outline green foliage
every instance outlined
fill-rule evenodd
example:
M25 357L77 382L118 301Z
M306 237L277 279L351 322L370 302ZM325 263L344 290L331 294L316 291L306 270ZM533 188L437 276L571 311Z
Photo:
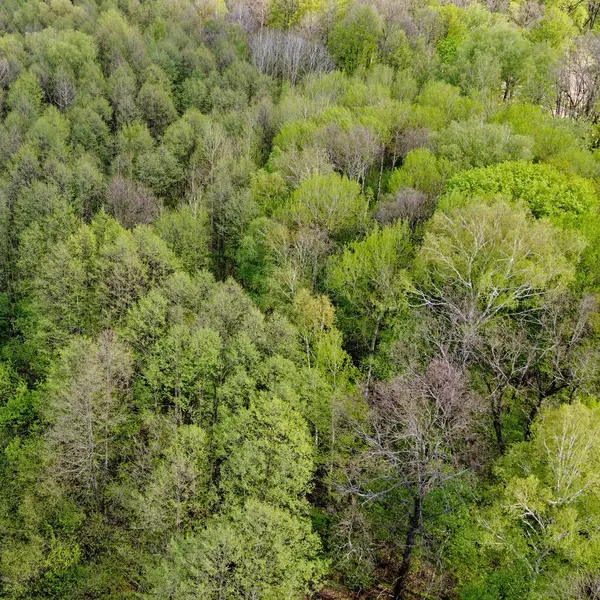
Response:
M140 112L154 135L161 135L169 124L175 120L177 113L169 92L162 87L160 83L153 83L146 81L142 86L137 96L137 102Z
M576 404L546 411L534 429L532 440L514 446L497 467L498 487L478 516L478 530L470 533L477 535L480 555L463 594L465 598L532 598L547 597L555 593L569 593L580 577L582 582L596 567L600 548L596 533L598 476L595 462L597 458L597 432L600 422L597 408ZM485 574L485 570L490 561L495 565L495 573Z
M176 254L185 270L191 274L207 266L209 254L208 244L209 232L207 214L203 211L196 211L191 207L183 206L176 210L166 213L154 224L154 228L160 237L165 240L170 249Z
M288 28L300 23L307 14L320 10L324 7L323 0L272 0L267 4L269 5L268 20L271 26L279 28Z
M220 489L235 503L252 498L296 512L303 509L313 467L313 451L307 426L299 413L275 396L261 394L253 398L251 407L241 410L234 416L223 419L222 430L218 432L219 444L218 456L223 461L220 472Z
M595 186L590 181L574 175L566 175L549 165L520 162L505 162L498 165L467 171L454 177L448 182L445 195L449 203L453 203L454 194L468 198L490 198L496 195L501 195L513 201L527 204L536 217L558 217L569 214L591 213L597 207L597 202Z
M502 89L504 98L510 98L523 80L530 65L527 60L532 47L521 31L515 27L501 22L496 25L476 27L465 35L458 45L450 63L448 70L452 80L460 84L464 91L475 90L483 101L487 101L492 94L498 94Z
M249 291L260 298L267 295L269 291L269 280L275 269L276 260L274 256L273 241L285 236L284 227L265 217L252 221L242 241L236 257L238 265L237 273L238 277Z
M350 10L337 22L329 37L328 45L337 64L345 72L352 73L361 67L368 67L374 62L377 56L379 31L380 27L378 17L374 10L368 6L364 5Z
M440 133L436 139L439 153L464 169L486 166L512 160L530 160L532 156L533 139L525 136L514 134L509 126L487 123L477 120L462 122L452 122L447 129Z
M456 168L447 158L439 158L430 150L423 148L419 148L408 153L401 168L394 170L388 181L388 188L391 193L395 193L403 187L415 188L431 196L437 196L443 189L446 180Z
M21 113L24 118L31 119L39 113L40 111L44 94L40 86L36 77L30 72L25 72L14 82L10 89L6 99L7 107L12 111Z
M429 223L423 244L418 259L420 272L429 282L437 281L440 286L447 287L453 281L483 295L482 306L496 310L494 303L514 309L521 293L526 300L528 294L523 292L522 285L534 288L543 288L549 285L567 285L574 276L573 262L577 257L582 245L575 237L566 236L559 230L544 221L534 221L523 208L510 206L501 200L485 204L472 204L454 209L447 213L438 212ZM508 264L504 267L505 258L511 258ZM510 274L514 268L515 278ZM493 239L496 243L487 243Z
M339 315L342 329L357 346L363 354L368 352L372 355L380 338L388 328L392 327L395 319L407 308L407 293L410 279L406 271L412 249L407 225L398 221L396 225L382 229L376 228L363 240L350 243L341 256L332 258L328 273L327 284L339 306Z
M596 267L598 263L600 248L595 242L600 231L600 215L597 212L593 213L584 213L580 215L562 215L558 221L561 225L578 233L586 240L587 245L582 255L577 274L577 283L580 290L587 292L594 292L599 289L600 283L600 274Z
M280 211L281 217L293 227L299 228L311 226L316 226L334 237L343 239L349 235L360 230L368 209L367 201L361 193L360 186L356 183L336 174L329 175L314 175L302 183L298 189L293 192L287 205Z
M163 426L164 434L160 441L165 444L161 450L161 455L156 457L147 481L134 491L131 505L135 513L136 526L142 528L148 533L166 534L188 528L207 514L207 490L210 471L210 459L208 438L205 430L199 426L191 424L174 427L158 422ZM157 433L163 433L159 427Z
M287 195L288 190L282 175L278 172L270 173L264 170L260 170L253 174L251 182L251 187L253 199L269 217L275 210L281 206Z
M234 510L229 516L213 518L203 531L188 537L174 540L170 548L170 557L153 574L157 584L147 598L179 598L194 597L231 599L252 596L273 600L284 597L300 598L312 588L322 574L323 564L316 559L320 548L318 540L305 523L282 510L250 499L243 509Z
M146 359L147 365L144 375L156 404L162 398L172 405L178 420L183 419L185 414L192 416L196 420L207 420L211 415L203 415L201 411L207 411L205 396L209 398L214 394L215 381L218 376L219 356L221 349L221 341L216 332L205 328L191 329L185 325L173 325L150 351Z
M561 170L581 175L585 177L594 177L597 172L597 166L590 152L585 149L584 137L586 129L581 124L577 126L571 122L564 123L559 120L554 119L539 106L524 104L513 104L497 115L496 119L500 122L510 124L516 133L532 137L534 141L533 152L535 161L546 161Z
M173 598L270 599L390 594L395 598L584 598L598 591L596 458L600 265L598 200L599 24L596 2L402 2L394 0L2 0L0 9L0 598L8 600ZM562 495L567 481L577 497Z

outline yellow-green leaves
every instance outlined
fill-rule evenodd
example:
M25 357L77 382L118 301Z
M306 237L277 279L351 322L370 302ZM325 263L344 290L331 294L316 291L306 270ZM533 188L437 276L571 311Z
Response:
M359 230L366 217L368 207L366 198L361 194L360 185L336 174L328 175L315 175L304 181L297 190L292 193L289 204L282 209L280 213L282 218L295 228L316 227L327 232L330 236L339 238Z
M497 194L514 201L526 203L536 217L561 217L566 215L592 212L598 204L595 188L591 181L573 174L566 175L549 165L540 163L536 164L524 162L505 162L495 165L467 171L456 176L449 181L445 195L452 204L452 194L458 194L470 198L489 198Z
M411 244L407 224L398 221L396 224L382 229L376 228L362 241L356 241L349 244L342 254L331 259L328 272L327 285L339 307L342 329L350 339L357 343L361 350L373 353L381 334L407 306L407 293L410 279L406 270L411 252Z
M483 559L493 561L496 569L505 570L515 583L521 580L526 591L525 598L549 598L551 593L569 590L577 577L594 571L600 559L600 536L598 532L598 523L600 488L600 415L598 408L576 403L546 410L533 429L532 441L515 445L500 463L496 471L502 483L488 508L483 509L479 516ZM492 575L482 581L483 588L493 582Z
M481 324L498 314L534 307L544 293L564 288L574 279L575 265L583 244L577 236L569 237L545 221L534 221L524 209L498 202L472 204L446 212L437 212L428 225L422 247L417 256L416 268L423 292L428 301L448 312L461 323Z

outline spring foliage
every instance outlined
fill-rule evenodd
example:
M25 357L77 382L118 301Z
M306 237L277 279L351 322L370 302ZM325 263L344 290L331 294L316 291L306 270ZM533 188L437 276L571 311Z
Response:
M599 312L600 50L597 2L348 0L5 0L0 3L0 598L8 600L148 599L291 600L322 597L461 598L465 600L582 600L599 597Z

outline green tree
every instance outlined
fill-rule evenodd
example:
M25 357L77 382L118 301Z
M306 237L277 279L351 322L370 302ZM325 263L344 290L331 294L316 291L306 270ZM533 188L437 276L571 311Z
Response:
M407 270L412 252L409 230L405 223L399 222L394 225L380 229L376 228L363 240L350 243L341 256L333 257L330 262L326 284L339 308L338 316L342 330L352 342L360 356L369 356L369 375L372 368L372 361L379 342L389 331L407 308L407 294L410 287L410 277Z
M134 122L139 116L139 111L135 101L137 86L135 75L128 64L124 63L117 68L110 76L108 80L109 97L112 105L116 123L120 126Z
M487 123L475 119L461 122L452 122L449 127L436 136L437 147L439 154L454 162L461 169L467 169L475 167L482 167L512 160L530 160L532 156L533 139L522 135L514 134L509 126Z
M433 152L425 148L419 148L408 153L401 168L394 170L388 181L388 188L391 193L396 193L403 187L413 188L423 192L431 197L435 197L443 190L446 180L453 172L455 168L447 158L442 157L438 158Z
M252 498L296 512L306 510L306 496L309 491L311 477L314 467L314 453L306 423L298 411L274 395L259 392L252 400L250 406L222 421L216 431L219 442L218 458L222 461L219 474L219 486L226 499L226 505L233 506Z
M12 111L17 112L30 122L41 112L42 102L44 94L35 75L28 70L20 75L18 79L11 85L6 100L7 107Z
M596 525L600 516L598 501L599 480L597 467L599 415L597 407L576 404L546 410L535 425L531 441L515 445L496 467L498 485L492 489L487 503L477 515L477 541L470 539L469 544L477 543L478 551L471 547L474 567L464 586L464 596L474 598L483 593L490 598L535 598L572 593L578 581L595 572L600 548Z
M173 122L177 116L177 113L172 99L168 91L160 82L146 81L141 87L136 100L139 111L147 123L154 136L159 136L163 134L167 126Z
M191 424L173 427L170 423L163 427L167 435L156 435L156 443L140 458L139 471L143 474L135 477L131 482L133 486L133 497L130 502L135 512L134 523L146 534L173 535L178 532L190 529L196 523L206 517L210 476L208 437L200 426ZM151 470L144 469L144 463L153 462Z
M513 103L495 116L494 120L503 123L509 124L515 133L532 137L534 141L533 152L535 162L544 161L568 173L573 173L587 177L593 177L597 168L591 153L587 150L583 130L575 126L574 122L562 122L554 118L540 106L531 104Z
M472 203L462 207L437 212L428 224L422 246L416 256L415 276L418 286L417 296L426 308L446 321L446 329L462 360L468 360L479 331L491 320L499 316L534 310L544 302L544 296L564 289L574 280L576 264L583 246L581 238L562 232L543 220L535 221L525 209L499 201L487 203Z
M209 250L209 230L207 213L201 210L196 212L191 206L183 206L174 211L170 211L163 215L154 225L156 231L180 260L186 271L191 274L208 266Z
M322 576L324 564L319 558L320 544L306 520L292 516L285 511L254 500L249 500L243 508L232 511L230 515L217 517L209 521L205 529L193 535L177 538L171 544L168 558L151 575L151 580L157 583L147 598L172 598L176 600L192 597L231 600L242 597L259 597L265 600L276 600L283 597L298 600L313 589Z
M448 182L445 194L449 203L454 203L460 199L453 200L455 194L469 198L490 198L496 195L500 195L517 203L525 203L536 217L550 217L559 218L572 214L591 213L597 205L595 187L590 181L574 175L566 175L549 165L507 161L500 164L484 168L470 170L454 177ZM444 204L444 197L440 200Z
M376 61L378 53L378 42L380 34L380 26L378 14L370 6L364 5L350 8L347 13L343 15L332 30L328 40L328 46L338 66L347 73L352 73L360 67L368 67Z
M365 219L368 208L367 200L362 194L358 184L336 174L329 175L314 175L302 183L299 188L292 193L289 203L277 214L292 226L297 228L308 227L317 227L325 231L334 238L343 239L353 232L359 231Z
M323 0L270 0L268 10L268 23L274 27L283 28L289 28L300 23L305 15L310 12L318 11L325 6Z
M210 423L213 419L216 408L215 393L215 385L219 375L221 341L217 333L209 329L198 328L192 329L185 325L173 325L166 336L158 341L147 361L145 376L151 390L153 402L158 410L164 407L172 410L176 424L188 421L199 420Z
M483 99L490 93L501 94L505 101L511 99L517 90L525 75L528 55L530 51L530 44L518 28L504 23L488 27L478 27L469 32L459 44L453 62L453 78L459 82L465 91L476 90Z

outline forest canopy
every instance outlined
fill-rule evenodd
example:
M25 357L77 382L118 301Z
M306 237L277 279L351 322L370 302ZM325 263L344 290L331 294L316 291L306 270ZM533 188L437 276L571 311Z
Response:
M600 597L600 4L590 0L5 0L0 3L0 598L8 600L297 600L316 599L591 600Z

